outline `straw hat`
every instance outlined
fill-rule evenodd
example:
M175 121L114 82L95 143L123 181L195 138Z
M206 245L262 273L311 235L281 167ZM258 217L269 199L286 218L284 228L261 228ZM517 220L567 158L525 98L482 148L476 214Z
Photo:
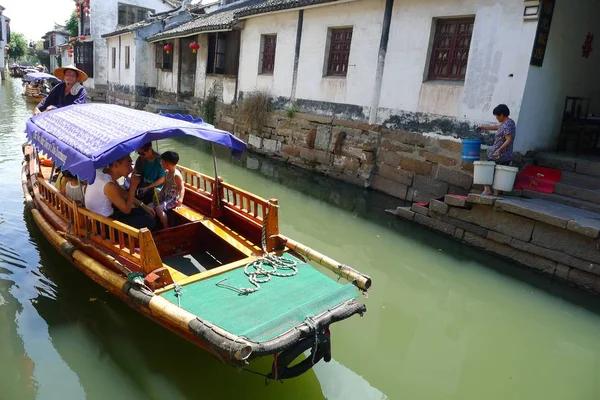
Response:
M78 76L77 82L83 82L88 79L88 75L83 71L77 68L75 65L72 64L62 67L56 69L53 74L60 80L64 80L64 75L66 70L73 70L77 72Z

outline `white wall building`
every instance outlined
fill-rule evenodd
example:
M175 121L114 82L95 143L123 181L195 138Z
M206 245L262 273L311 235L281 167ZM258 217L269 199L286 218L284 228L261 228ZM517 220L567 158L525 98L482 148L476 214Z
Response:
M7 59L5 50L5 46L7 46L10 40L10 19L3 14L5 8L0 5L0 80L4 80L6 76L6 67Z
M50 59L49 71L52 72L57 68L61 66L67 64L62 64L62 58L60 48L60 46L66 44L69 39L69 33L61 25L56 25L54 30L47 32L42 38L44 41L44 50L48 51Z
M89 76L86 87L106 90L108 82L107 78L108 52L106 41L101 35L112 32L121 27L144 20L151 13L158 13L172 10L178 8L182 2L175 0L106 0L98 1L90 0L89 5L89 16L84 13L84 0L76 0L76 6L80 7L80 35L85 37L83 41L76 44L74 54L74 61L77 67L85 71Z
M123 104L141 109L149 97L153 96L159 82L155 59L154 46L146 41L148 37L173 26L179 25L192 19L192 14L179 8L170 12L129 25L102 36L106 41L108 52L108 64L106 68L108 85L107 101L111 103Z

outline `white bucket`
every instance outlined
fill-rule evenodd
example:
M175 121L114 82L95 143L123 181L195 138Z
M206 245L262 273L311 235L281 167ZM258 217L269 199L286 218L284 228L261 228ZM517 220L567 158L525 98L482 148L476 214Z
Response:
M496 165L494 161L474 161L474 173L473 184L486 185L492 185L494 178L494 169L495 165Z
M498 165L495 168L495 177L493 185L493 189L508 192L512 191L516 176L518 172L518 168L514 167Z

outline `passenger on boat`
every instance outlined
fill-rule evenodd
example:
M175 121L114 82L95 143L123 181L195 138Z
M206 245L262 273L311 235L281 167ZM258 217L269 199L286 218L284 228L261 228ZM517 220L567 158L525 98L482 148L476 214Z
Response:
M71 65L69 66L58 68L54 71L54 75L58 78L64 81L54 87L45 99L40 102L34 110L34 114L38 114L42 112L75 104L85 104L87 93L82 84L88 77L86 73Z
M144 203L149 204L153 202L154 190L155 188L160 190L165 180L165 171L161 164L160 154L153 150L151 142L145 144L137 150L138 156L134 169L142 178L142 182L135 196Z
M176 167L179 160L179 154L173 151L168 151L160 155L161 164L164 170L168 171L166 177L164 184L159 196L158 205L155 209L156 213L165 229L168 228L168 220L166 212L168 211L182 206L185 192L185 188L182 175Z
M63 179L62 186L60 189L63 194L70 200L75 201L79 205L84 205L84 195L86 187L83 183L80 185L78 178L66 170L62 172Z
M85 195L85 204L88 209L96 213L106 217L110 217L126 224L139 229L145 227L153 229L155 225L155 211L150 207L145 205L135 198L135 193L141 181L140 175L134 173L131 178L130 185L128 190L123 189L116 181L120 178L129 175L132 171L132 158L128 155L112 163L101 171L97 171L94 183L88 186ZM140 208L134 208L135 205Z

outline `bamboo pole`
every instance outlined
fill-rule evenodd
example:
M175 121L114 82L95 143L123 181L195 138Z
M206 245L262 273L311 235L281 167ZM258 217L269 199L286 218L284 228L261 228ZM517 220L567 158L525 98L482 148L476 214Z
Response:
M294 250L335 273L337 275L344 278L352 283L361 290L367 291L371 288L372 281L370 277L361 273L349 266L338 262L329 257L322 254L300 243L279 234L278 237L283 243L287 247Z

